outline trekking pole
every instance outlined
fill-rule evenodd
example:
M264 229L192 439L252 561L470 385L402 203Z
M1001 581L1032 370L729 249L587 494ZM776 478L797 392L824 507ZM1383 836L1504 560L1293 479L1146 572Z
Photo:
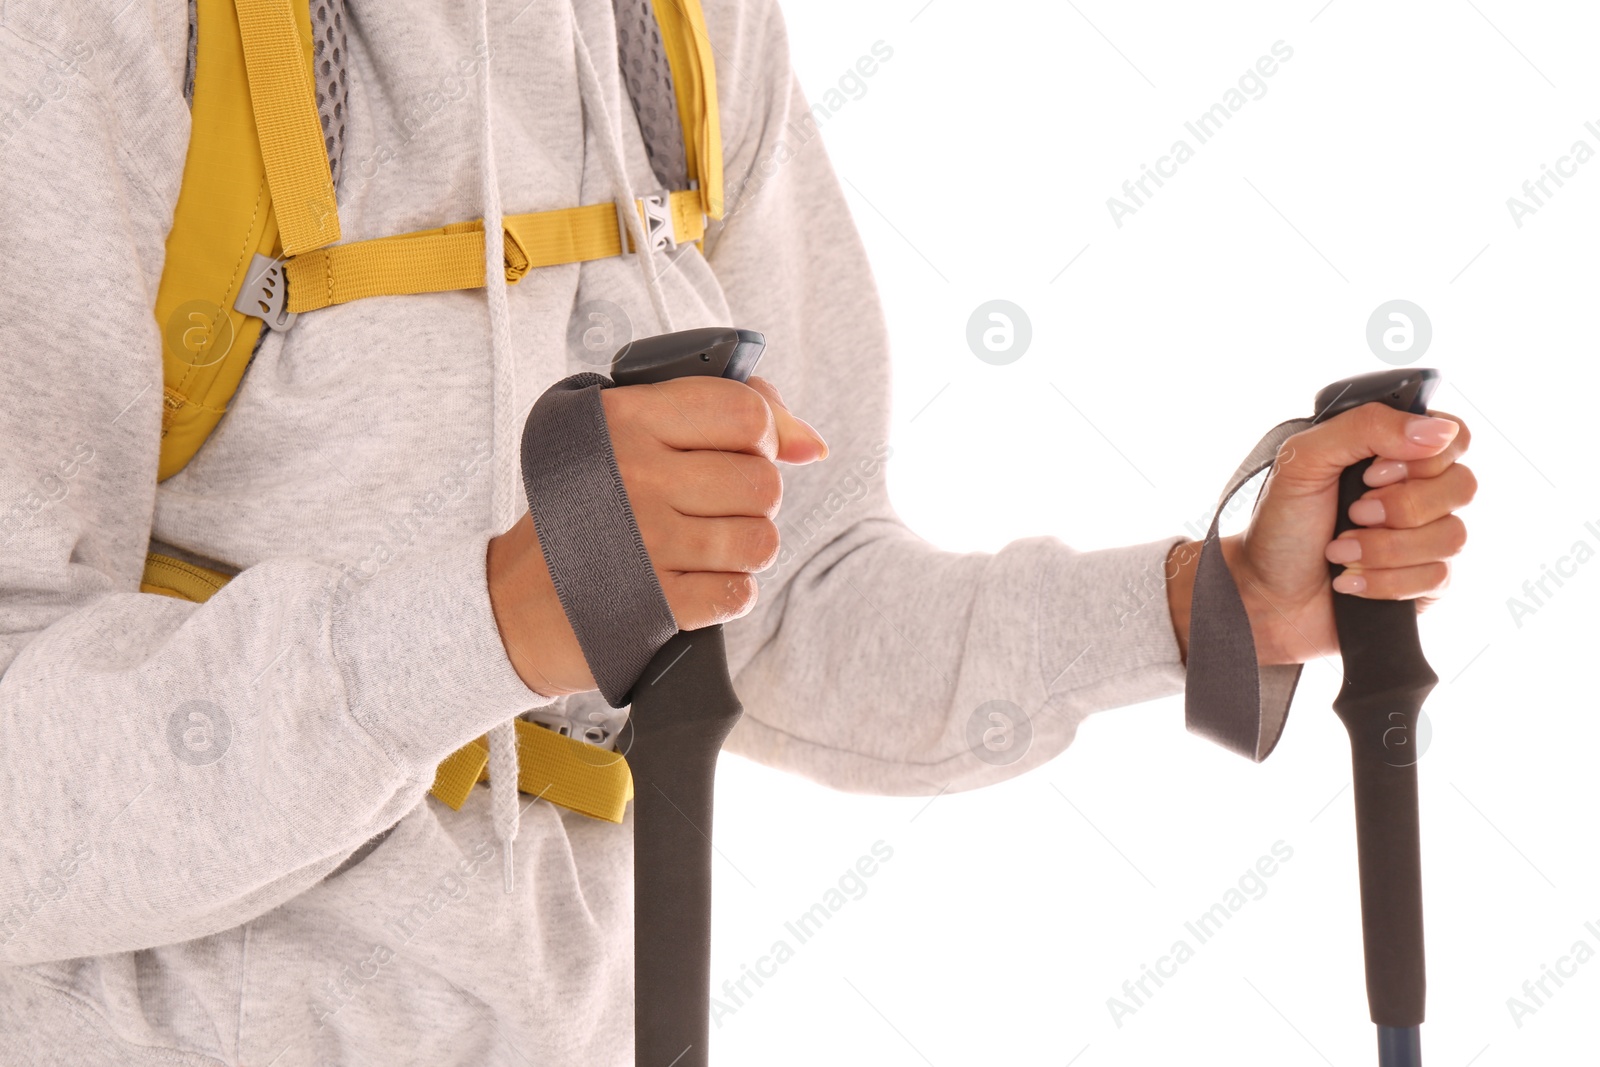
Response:
M1343 683L1333 705L1351 740L1365 967L1370 1013L1377 1028L1380 1067L1421 1067L1420 1026L1424 1019L1425 978L1416 741L1417 715L1438 679L1425 658L1418 639L1415 601L1371 599L1333 592L1333 608L1343 663ZM1441 377L1434 369L1403 369L1369 374L1338 381L1319 392L1314 406L1317 422L1375 400L1421 416ZM1367 490L1362 478L1373 457L1347 467L1341 476L1335 537L1354 527L1348 508ZM1343 573L1344 566L1330 563L1331 577Z
M630 692L631 708L622 740L634 776L635 1034L637 1067L706 1067L709 1049L712 826L715 767L722 744L743 711L730 680L721 625L678 632L652 659ZM618 385L644 384L697 374L746 381L765 347L762 335L745 330L692 331L634 341L619 352L611 374ZM708 346L705 333L717 334Z
M636 1067L707 1067L710 1003L711 840L714 773L721 746L743 711L729 675L721 625L680 632L649 560L616 465L599 392L615 385L651 384L691 375L747 380L765 347L762 334L730 328L705 328L635 340L617 352L610 379L594 373L575 374L551 387L535 404L524 427L522 464L530 511L553 582L599 690L612 707L632 706L616 747L629 763L633 784Z

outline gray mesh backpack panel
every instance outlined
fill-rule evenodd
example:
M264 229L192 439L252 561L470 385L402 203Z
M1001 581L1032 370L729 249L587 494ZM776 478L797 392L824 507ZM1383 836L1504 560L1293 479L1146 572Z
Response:
M619 66L639 124L651 166L661 186L672 191L689 188L688 169L683 133L670 69L651 0L614 0L617 34Z
M334 185L338 186L341 170L349 92L347 69L347 53L348 45L344 21L344 0L311 0L310 12L313 35L313 60L318 111Z

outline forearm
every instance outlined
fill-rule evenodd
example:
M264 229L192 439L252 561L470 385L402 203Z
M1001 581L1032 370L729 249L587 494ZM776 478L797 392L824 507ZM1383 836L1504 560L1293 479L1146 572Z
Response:
M346 596L335 591L336 571L308 561L281 560L250 567L202 606L138 593L108 593L63 616L22 648L0 679L0 748L5 764L0 803L0 959L17 964L150 947L234 927L313 886L363 841L398 821L422 799L440 759L496 722L539 702L523 687L500 652L484 587L482 538L470 538L441 553L395 564ZM0 573L0 588L17 595L25 585L13 566ZM0 623L16 618L0 604Z
M841 789L913 794L979 787L1040 766L1070 745L1082 720L1095 712L1180 692L1184 677L1161 593L1161 572L1171 541L1081 553L1049 536L1019 540L994 554L941 552L892 521L872 520L839 532L803 564L752 619L730 628L730 649L747 715L730 740L731 749ZM997 754L984 748L984 733L996 725L1017 732L1018 746Z

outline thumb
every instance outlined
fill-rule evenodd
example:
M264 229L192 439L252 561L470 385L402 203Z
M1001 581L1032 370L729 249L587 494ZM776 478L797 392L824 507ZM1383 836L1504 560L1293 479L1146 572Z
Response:
M1346 412L1288 438L1279 453L1274 479L1286 488L1290 486L1306 492L1319 492L1336 483L1345 468L1370 457L1413 462L1433 457L1445 451L1460 431L1462 425L1452 418L1420 416L1375 401Z
M816 429L790 412L776 386L766 379L757 376L749 379L747 384L765 398L773 414L778 437L777 460L793 464L804 464L825 459L829 450L826 442Z

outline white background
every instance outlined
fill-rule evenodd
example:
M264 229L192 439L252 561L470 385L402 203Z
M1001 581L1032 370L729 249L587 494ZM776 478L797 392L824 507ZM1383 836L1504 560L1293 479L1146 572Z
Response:
M1600 151L1593 6L1492 1L1164 4L796 1L785 5L797 69L815 101L881 39L894 54L823 128L880 284L895 348L893 501L915 531L950 550L995 550L1013 538L1049 532L1082 549L1146 542L1203 522L1233 467L1268 426L1308 411L1322 384L1384 366L1366 346L1365 324L1379 303L1408 298L1431 316L1433 345L1421 360L1448 378L1433 405L1468 419L1481 494L1466 516L1473 536L1448 597L1422 618L1423 644L1442 681L1426 705L1434 733L1421 767L1429 980L1426 1062L1445 1067L1594 1063L1600 958L1586 964L1518 1027L1506 1001L1581 940L1600 952L1600 863L1596 857L1596 614L1600 558L1584 565L1518 626L1506 603L1581 540L1600 551L1600 501L1589 431L1596 375L1593 318L1600 159L1588 163L1518 228L1505 202L1581 138ZM752 964L878 840L894 849L867 888L713 1032L719 1064L1193 1064L1356 1065L1376 1062L1363 984L1346 736L1329 708L1339 676L1336 661L1309 664L1280 749L1259 767L1184 732L1180 698L1097 715L1062 759L998 788L928 799L850 797L726 756L719 776L714 986ZM1294 854L1239 913L1119 1029L1106 1002L1159 956L1280 839ZM1178 138L1280 39L1294 57L1120 229L1105 204ZM1034 338L1023 358L1000 367L978 361L965 343L967 316L995 297L1025 308Z

